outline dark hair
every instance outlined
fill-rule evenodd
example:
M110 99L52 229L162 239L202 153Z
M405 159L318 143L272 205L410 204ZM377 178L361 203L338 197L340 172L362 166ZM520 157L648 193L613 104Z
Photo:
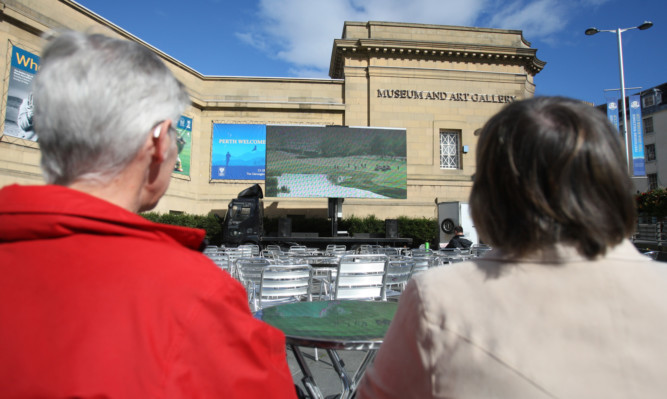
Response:
M463 233L463 229L462 226L458 226L454 227L454 233Z
M578 101L559 97L539 97L510 104L486 123L480 135L476 155L477 169L470 199L471 214L481 240L489 243L511 256L521 257L559 243L573 244L583 256L592 259L631 235L637 217L632 192L632 183L627 172L626 160L621 149L618 131L609 123L603 113L588 105Z

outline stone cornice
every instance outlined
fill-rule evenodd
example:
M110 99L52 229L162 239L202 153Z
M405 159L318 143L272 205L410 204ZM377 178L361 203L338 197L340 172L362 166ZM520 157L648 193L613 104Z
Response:
M346 39L335 39L333 47L329 75L335 79L342 79L345 57L360 58L376 57L381 58L424 59L446 61L486 63L492 63L504 65L520 65L524 67L528 74L535 75L543 69L547 63L536 58L536 49L530 48L480 45L456 43L393 40L359 39L352 40Z
M493 28L472 27L452 25L439 25L415 23L394 22L384 21L373 21L363 22L347 21L344 23L343 38L350 38L347 34L347 29L355 27L365 29L367 29L368 38L374 38L376 28L380 27L389 28L407 29L413 32L415 29L424 30L456 32L466 32L469 34L475 34L480 33L518 36L523 45L530 47L531 43L524 38L522 30L513 30Z

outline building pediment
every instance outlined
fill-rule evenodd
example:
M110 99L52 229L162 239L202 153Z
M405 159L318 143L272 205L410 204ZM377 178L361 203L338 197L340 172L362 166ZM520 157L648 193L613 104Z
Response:
M476 36L480 39L478 43L446 41L440 41L449 38L457 38L457 35L446 35L448 29L462 30L462 27L455 27L439 26L438 28L446 34L430 37L435 40L408 39L378 38L346 38L334 40L329 75L335 79L343 79L343 69L346 58L359 59L372 57L376 58L430 60L452 62L483 63L489 63L501 65L518 65L524 67L527 74L534 75L540 72L547 63L539 60L536 55L537 50L529 47L530 43L526 42L519 31L507 31L494 29L464 28L468 30L475 30L484 34ZM494 35L509 35L517 35L518 40L498 40ZM511 43L516 45L497 45L496 43ZM400 24L412 27L418 24ZM436 28L432 26L428 26L432 30Z

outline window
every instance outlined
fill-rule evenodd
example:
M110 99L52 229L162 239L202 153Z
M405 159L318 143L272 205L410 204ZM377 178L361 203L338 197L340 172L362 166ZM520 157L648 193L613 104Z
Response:
M649 95L642 98L644 108L653 106L654 104L655 106L655 98L653 95Z
M644 132L645 134L649 133L653 133L654 131L653 121L653 117L649 117L643 120L644 129Z
M661 104L662 102L662 94L660 90L658 89L652 89L650 92L643 95L642 98L643 107L645 108Z
M658 188L657 174L647 174L648 182L648 189L651 190Z
M460 169L460 154L461 148L460 141L461 131L440 131L440 169Z
M646 152L645 157L646 161L655 161L656 157L655 148L655 144L650 144L645 146L645 150Z

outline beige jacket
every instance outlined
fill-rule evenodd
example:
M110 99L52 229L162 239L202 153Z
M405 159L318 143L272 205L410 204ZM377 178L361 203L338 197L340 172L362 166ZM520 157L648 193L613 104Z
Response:
M667 264L652 261L639 253L627 240L609 252L606 257L593 261L584 260L571 247L559 247L556 251L522 261L504 261L502 254L493 251L475 261L444 266L419 275L412 279L401 298L399 308L372 367L368 370L360 386L357 398L448 398L483 399L598 398L667 398Z

